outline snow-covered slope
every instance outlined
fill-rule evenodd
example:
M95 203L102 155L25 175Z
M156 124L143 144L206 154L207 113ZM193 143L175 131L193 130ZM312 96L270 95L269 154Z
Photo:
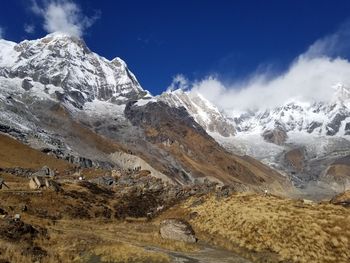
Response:
M21 88L29 93L36 82L42 84L45 88L42 93L54 93L58 100L67 102L77 108L82 108L86 102L90 102L96 99L103 101L107 101L118 104L124 103L131 99L138 99L148 94L142 89L136 78L129 70L125 62L118 57L110 61L90 51L83 40L61 33L52 33L41 39L29 41L26 40L18 44L0 39L0 77L13 79L17 78L22 80Z
M219 111L217 107L212 104L200 94L195 92L184 91L180 89L176 89L178 90L164 92L164 93L157 97L157 99L166 103L172 107L185 107L186 109L196 122L202 126L207 132L216 133L222 136L226 137L231 136L235 134L235 128L231 120L226 117L223 113Z
M345 136L350 135L350 106L349 89L338 83L335 87L334 98L329 102L314 102L312 103L293 101L272 109L268 109L256 112L245 113L238 116L233 116L238 131L245 133L259 133L267 129L272 129L278 124L283 126L287 132L292 131L301 131L316 135L336 136Z

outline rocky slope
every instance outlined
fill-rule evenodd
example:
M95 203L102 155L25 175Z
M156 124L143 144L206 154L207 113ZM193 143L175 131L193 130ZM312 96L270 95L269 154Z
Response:
M136 78L121 59L117 58L110 61L90 51L83 40L56 32L38 40L24 41L18 44L0 40L0 130L33 147L79 166L108 168L117 167L124 169L150 169L153 175L174 183L187 184L206 178L216 181L233 184L242 189L249 188L259 190L268 188L280 191L289 187L288 180L259 162L229 153L210 137L207 133L195 120L204 125L205 121L199 118L200 114L194 120L187 111L195 112L189 105L167 105L162 99L153 97L141 87ZM220 126L222 134L227 136L234 133L233 125ZM208 114L222 120L220 113L214 108L208 108ZM199 95L197 102L199 106L209 105ZM216 130L218 121L214 121L206 128Z

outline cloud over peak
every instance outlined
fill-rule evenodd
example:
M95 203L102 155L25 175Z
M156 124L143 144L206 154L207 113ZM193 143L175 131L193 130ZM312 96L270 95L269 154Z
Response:
M286 71L272 77L269 73L259 73L254 74L244 81L234 81L230 84L226 84L217 77L213 76L204 77L203 79L190 82L183 76L174 78L171 88L176 87L176 83L181 83L185 80L186 86L190 92L196 92L201 94L219 108L229 113L239 110L262 110L282 105L291 101L309 102L330 101L333 97L335 91L331 88L337 83L341 83L346 87L350 87L350 63L346 56L350 54L350 24L344 24L337 32L316 41L308 48L306 52L298 56L290 65Z
M92 17L88 17L83 14L81 8L75 3L71 1L67 0L50 0L39 2L34 0L32 2L32 6L31 10L37 15L43 18L44 22L43 26L44 30L49 33L56 32L63 32L69 34L73 36L80 37L84 34L86 29L92 26L95 21L100 17L99 12Z

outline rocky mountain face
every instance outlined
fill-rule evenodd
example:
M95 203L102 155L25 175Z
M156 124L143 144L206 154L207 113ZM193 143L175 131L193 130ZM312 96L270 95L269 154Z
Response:
M151 102L144 105L140 106L131 102L125 107L125 115L134 126L142 128L145 132L146 140L159 147L169 156L175 157L177 162L184 169L180 170L173 167L169 167L180 181L185 181L189 182L195 178L202 180L205 178L212 180L234 185L243 190L247 184L253 189L256 187L269 187L275 184L276 188L273 190L282 189L287 186L285 180L279 176L277 172L255 160L246 156L242 157L229 153L222 148L216 141L205 132L205 130L190 117L184 107L174 108L162 102Z
M121 59L117 58L110 61L90 51L82 40L63 34L55 33L38 40L24 41L18 44L2 40L0 42L0 130L36 149L82 167L101 167L107 169L115 167L130 170L144 169L151 171L152 175L176 184L188 184L207 179L233 185L241 190L248 189L261 190L266 188L282 192L290 187L288 180L275 171L251 158L238 156L228 152L207 134L206 130L227 136L235 134L234 126L224 119L221 113L200 96L186 98L186 94L175 96L171 94L153 97L141 87L136 78ZM208 126L206 118L212 119ZM195 101L195 106L189 103Z

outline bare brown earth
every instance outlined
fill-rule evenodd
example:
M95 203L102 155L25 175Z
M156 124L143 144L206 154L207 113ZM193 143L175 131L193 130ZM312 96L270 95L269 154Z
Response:
M268 167L256 160L247 156L243 157L243 158L233 154L229 154L214 142L205 138L197 133L190 131L189 130L183 138L177 140L182 143L173 144L169 147L163 147L173 155L177 156L180 161L187 167L194 171L200 176L207 176L218 179L224 183L231 184L245 185L252 190L261 189L259 190L269 189L272 191L280 193L285 193L291 190L292 188L286 178L282 176L276 171ZM185 150L183 150L183 147L191 152L190 154ZM167 133L168 134L172 133L170 129Z
M0 168L10 168L19 167L26 168L39 169L46 165L54 169L61 171L72 168L72 166L67 162L45 154L37 150L35 150L26 145L25 145L10 137L9 136L0 134Z
M61 104L57 104L50 109L56 118L54 122L50 122L50 127L54 130L58 130L63 127L66 132L65 137L71 141L79 142L80 145L84 145L87 151L95 149L104 153L109 154L119 150L126 151L126 148L117 142L111 140L101 135L96 133L87 127L75 120L74 121L65 108Z

